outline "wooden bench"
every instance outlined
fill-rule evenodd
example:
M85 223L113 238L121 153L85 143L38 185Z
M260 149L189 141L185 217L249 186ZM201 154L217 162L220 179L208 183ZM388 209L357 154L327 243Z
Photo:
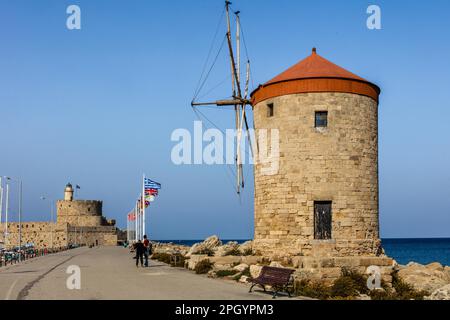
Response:
M291 298L290 292L288 288L292 283L292 279L291 277L294 271L295 270L284 268L273 267L267 266L263 266L260 275L256 278L248 280L252 283L249 292L252 292L253 287L257 285L261 286L266 293L265 285L270 285L273 289L273 297L274 299L279 291L286 291Z

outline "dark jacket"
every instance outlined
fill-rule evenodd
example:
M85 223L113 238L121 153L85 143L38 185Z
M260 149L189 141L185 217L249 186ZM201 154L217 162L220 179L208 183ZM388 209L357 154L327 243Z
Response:
M139 242L135 244L136 255L143 255L146 250L144 244L140 242Z

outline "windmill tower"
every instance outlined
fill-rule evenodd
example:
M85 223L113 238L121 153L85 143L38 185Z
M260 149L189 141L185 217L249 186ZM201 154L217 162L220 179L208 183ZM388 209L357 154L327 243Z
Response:
M262 252L294 255L335 256L375 255L379 249L378 188L378 109L379 87L321 57L314 48L311 55L258 88L251 95L254 115L255 129L270 128L279 130L279 169L277 174L269 176L261 174L261 165L255 165L255 226L254 237L255 247Z

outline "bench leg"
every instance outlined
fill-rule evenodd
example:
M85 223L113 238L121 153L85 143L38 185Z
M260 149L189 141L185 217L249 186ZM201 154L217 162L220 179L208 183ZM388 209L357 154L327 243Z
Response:
M278 291L279 290L274 289L274 290L273 294L272 299L275 299L277 295Z
M251 293L254 286L256 285L260 285L265 293L266 291L266 289L264 285L256 284L258 283L253 283L250 288L249 291L249 293Z

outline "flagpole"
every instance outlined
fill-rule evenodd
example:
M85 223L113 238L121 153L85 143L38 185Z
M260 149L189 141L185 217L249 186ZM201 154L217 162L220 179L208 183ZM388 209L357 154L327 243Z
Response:
M146 205L145 204L145 173L143 174L142 187L142 192L143 190L142 196L143 194L142 201L143 207L142 207L143 212L142 221L142 235L143 235L147 234L145 232L146 221L145 210Z
M141 200L142 202L141 195L140 197L138 211L138 240L142 239L141 238L141 234L142 216L142 205Z
M139 240L138 239L137 233L138 227L138 221L137 206L137 200L136 202L134 211L135 217L135 241Z

